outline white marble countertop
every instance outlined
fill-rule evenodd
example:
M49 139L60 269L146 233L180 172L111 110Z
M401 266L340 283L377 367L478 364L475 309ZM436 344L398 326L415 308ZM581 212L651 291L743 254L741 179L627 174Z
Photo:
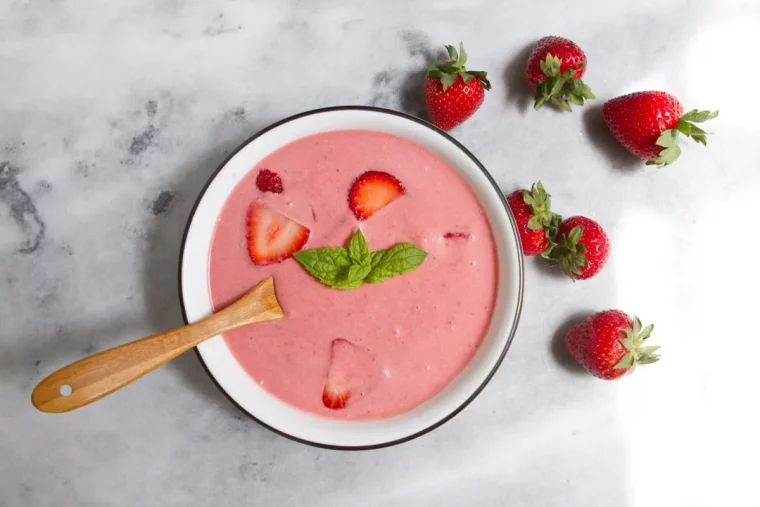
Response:
M0 10L0 506L182 506L186 505L313 506L674 506L759 505L754 488L760 420L752 386L760 347L752 314L757 298L741 291L758 280L754 257L760 246L755 223L760 174L758 106L751 87L758 71L751 57L760 21L757 1L661 0L569 2L553 0L531 5L488 0L423 2L142 0L130 2L8 0ZM573 284L527 260L525 302L520 328L504 364L485 391L458 417L426 436L391 449L348 453L310 448L270 433L240 413L215 387L191 352L99 403L56 417L35 411L28 400L34 384L55 369L82 356L181 323L175 273L183 227L199 190L226 153L265 125L300 111L329 105L370 104L419 113L420 70L441 45L465 41L472 66L490 71L494 85L477 116L452 133L478 156L506 191L542 178L563 214L587 214L606 226L614 248L609 264L596 279ZM598 114L604 98L653 87L675 93L686 108L721 109L708 148L686 144L682 159L668 168L646 168L613 143ZM559 346L562 328L581 314L618 307L657 324L653 340L662 345L663 360L613 384L577 372ZM548 33L570 37L585 47L590 63L586 78L600 100L571 114L530 110L521 71L531 42Z

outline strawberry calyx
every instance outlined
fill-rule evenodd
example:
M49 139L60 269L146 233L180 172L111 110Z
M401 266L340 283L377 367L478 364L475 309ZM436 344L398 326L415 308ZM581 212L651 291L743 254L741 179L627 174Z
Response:
M440 79L444 92L456 82L457 77L461 77L465 84L469 84L474 78L478 79L485 90L491 90L491 84L487 77L487 72L483 71L471 71L466 69L465 64L467 60L467 54L461 41L458 50L453 46L449 45L445 45L450 60L443 62L434 62L428 68L428 77Z
M580 79L574 77L577 71L584 67L585 63L579 64L577 69L567 69L560 74L561 59L547 52L545 60L539 60L539 67L547 79L536 81L536 87L534 109L538 110L548 101L563 111L571 112L570 103L580 106L584 106L584 100L591 100L596 98L589 86Z
M546 191L541 181L533 184L530 191L524 189L522 193L523 200L530 210L532 215L527 223L527 227L532 230L537 230L544 229L548 240L552 243L555 236L561 220L561 216L551 211L551 196Z
M542 252L541 256L547 261L550 266L559 266L569 276L574 280L581 274L581 268L588 267L588 260L586 256L586 247L579 242L584 231L584 227L581 224L572 228L568 234L559 234L555 240L550 242L549 246Z
M651 364L659 360L659 355L654 353L661 347L657 346L644 346L645 342L649 338L654 327L653 323L642 328L642 323L638 317L633 317L633 328L624 328L620 329L626 334L625 338L620 339L620 342L627 352L614 367L616 369L628 369L628 375L632 373L637 365Z
M657 159L647 161L646 165L654 165L663 166L671 164L677 160L681 153L681 149L678 143L679 134L682 134L707 147L707 133L694 123L700 123L718 117L719 111L712 112L707 110L701 111L694 109L684 114L679 120L676 128L663 131L655 143L662 148Z

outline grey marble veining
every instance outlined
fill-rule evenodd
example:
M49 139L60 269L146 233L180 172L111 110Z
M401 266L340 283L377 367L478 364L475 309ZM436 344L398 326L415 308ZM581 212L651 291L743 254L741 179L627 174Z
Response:
M322 506L672 506L757 505L753 487L760 421L752 390L758 346L751 286L759 282L753 256L760 246L755 225L760 159L756 149L758 108L751 86L758 71L750 59L760 16L757 2L701 0L602 2L395 1L146 1L9 0L0 4L0 506L173 506L177 505ZM368 104L421 114L421 71L445 44L465 41L472 67L489 70L494 86L480 112L453 134L480 158L506 192L542 178L563 215L584 214L597 219L609 232L614 250L607 268L595 279L574 284L528 260L524 310L518 334L502 368L479 398L452 422L413 442L380 451L345 453L309 448L272 434L244 417L221 395L190 353L118 393L81 410L58 417L37 413L28 401L33 386L49 372L82 356L181 323L175 276L182 232L194 200L211 172L236 145L269 123L304 110L338 104ZM600 106L605 98L651 87L676 93L686 108L721 109L708 148L686 144L682 159L669 168L646 168L614 143L600 119ZM654 340L663 346L663 361L609 384L579 373L561 350L562 328L590 311L618 307L657 324ZM571 114L532 110L521 72L532 41L548 33L569 36L584 46L590 61L586 79L600 99Z

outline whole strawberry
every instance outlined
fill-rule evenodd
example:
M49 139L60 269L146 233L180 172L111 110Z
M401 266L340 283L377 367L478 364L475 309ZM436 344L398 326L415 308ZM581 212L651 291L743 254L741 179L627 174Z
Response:
M551 203L550 196L545 190L540 181L532 186L531 190L518 190L509 195L506 200L511 210L516 222L522 245L524 255L530 256L539 254L549 247L550 243L556 233L561 217L551 211Z
M581 216L573 216L562 221L558 228L555 242L542 255L550 264L560 266L564 272L574 280L582 280L594 277L604 266L610 253L610 244L606 233L598 223L588 218Z
M540 38L533 48L529 56L526 68L526 78L530 87L535 91L535 101L534 108L538 111L547 101L564 111L571 112L570 103L580 106L584 104L584 99L596 99L590 88L581 79L585 73L587 62L586 55L578 45L567 39L555 36Z
M460 43L459 52L452 46L445 46L449 56L449 60L444 62L437 62L430 65L425 80L423 92L424 102L430 119L435 125L444 130L449 130L459 125L473 115L483 102L486 90L490 90L491 86L485 71L470 71L465 68L467 57L463 44Z
M646 165L670 165L681 155L681 149L678 145L679 133L684 135L703 145L707 146L707 133L695 124L718 117L718 112L692 110L683 115L683 107L675 97L665 92L655 91L635 93L615 98L604 104L602 114L607 126L619 142L632 154L648 161Z
M612 380L633 372L636 366L655 362L660 358L655 353L659 346L645 346L645 342L650 336L654 326L650 324L644 329L637 316L632 319L621 310L607 310L592 315L569 329L564 338L565 347L573 358L591 374L601 379Z

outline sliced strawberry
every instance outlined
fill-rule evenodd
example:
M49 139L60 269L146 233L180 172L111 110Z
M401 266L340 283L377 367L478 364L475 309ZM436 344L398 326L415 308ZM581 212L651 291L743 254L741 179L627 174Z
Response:
M375 387L380 378L379 370L373 354L367 350L341 338L332 340L331 347L330 362L325 383L322 394L322 400L325 407L332 409L344 409L350 401L360 398Z
M279 193L283 193L283 185L280 176L276 173L267 169L261 169L256 180L256 184L259 190L263 192Z
M323 389L322 398L324 406L331 409L340 409L345 408L350 397L350 391L340 386L334 385L327 381Z
M398 179L386 172L376 171L368 171L359 176L350 189L348 201L351 210L359 220L364 220L370 217L375 213L389 204L405 192L404 188Z
M258 265L263 265L281 261L290 257L293 253L302 249L310 238L310 230L302 225L276 212L262 203L253 203L248 211L247 220L247 230L248 252L253 262Z
M446 239L470 239L470 234L462 232L447 232L442 236Z

